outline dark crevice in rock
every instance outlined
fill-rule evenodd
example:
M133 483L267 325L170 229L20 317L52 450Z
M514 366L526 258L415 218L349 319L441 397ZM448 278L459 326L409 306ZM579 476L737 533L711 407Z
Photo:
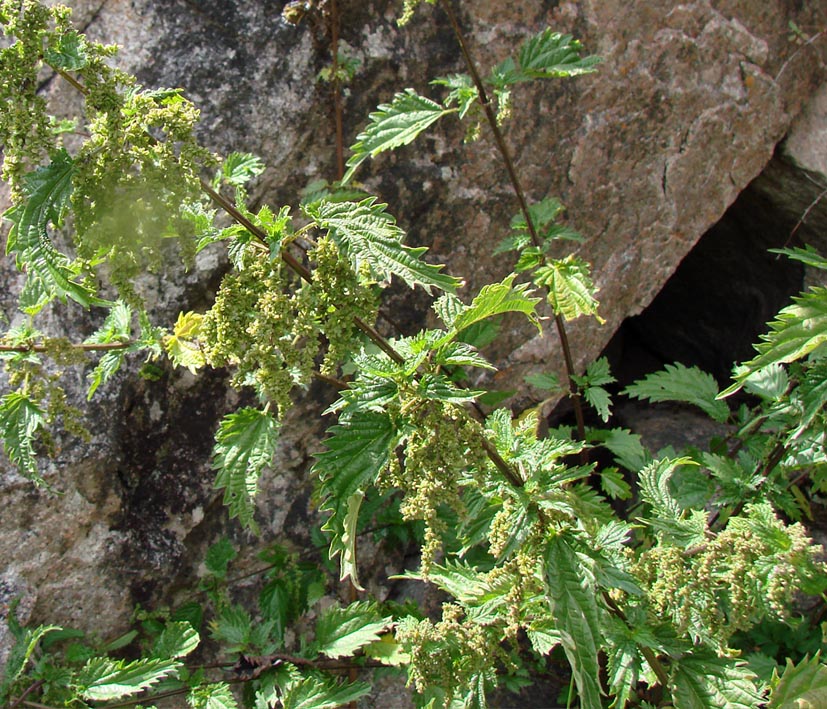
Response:
M613 363L613 370L621 384L627 384L670 363L679 362L688 366L695 365L712 374L722 385L730 378L733 365L754 355L753 345L767 329L766 325L804 286L804 269L800 264L768 250L798 244L790 235L801 213L789 207L789 189L778 176L782 174L791 179L791 166L778 155L770 163L764 173L741 194L716 225L704 234L651 304L639 315L626 319L604 352ZM799 174L797 182L805 179Z

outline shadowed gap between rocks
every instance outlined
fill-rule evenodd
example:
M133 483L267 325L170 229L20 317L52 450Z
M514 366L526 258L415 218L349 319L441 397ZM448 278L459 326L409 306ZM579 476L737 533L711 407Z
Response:
M823 178L795 167L779 150L762 173L743 191L718 222L701 237L651 304L640 314L626 319L603 351L618 382L613 388L615 394L636 380L676 362L701 368L714 376L722 388L729 383L734 365L755 355L754 345L778 311L790 303L792 297L823 277L784 256L771 253L770 249L811 244L824 254L827 243L827 198L819 202ZM689 407L617 399L614 423L646 435L648 427L656 428L648 442L654 451L667 444L678 446L690 444L706 446L712 422ZM552 426L568 421L571 407L563 400L549 419Z

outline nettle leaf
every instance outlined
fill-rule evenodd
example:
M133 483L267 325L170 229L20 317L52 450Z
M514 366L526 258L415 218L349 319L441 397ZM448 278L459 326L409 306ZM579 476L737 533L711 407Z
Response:
M254 631L251 617L241 605L234 604L221 609L217 617L210 622L211 635L213 639L222 643L224 652L230 653L245 652L250 648Z
M610 689L610 694L614 696L614 700L610 707L619 708L627 706L627 702L631 697L638 682L642 665L641 654L637 644L631 637L626 636L618 639L610 648L607 654L607 679Z
M113 305L102 326L84 341L89 344L106 344L116 342L128 342L131 338L132 308L122 301L117 301ZM118 371L124 360L127 348L107 352L102 356L94 370L87 376L90 381L89 389L87 393L87 400L91 400L96 390L107 381Z
M173 329L173 334L167 337L164 344L165 349L170 359L175 365L187 368L192 374L196 374L198 370L206 364L206 360L198 339L203 318L202 314L191 312L180 313Z
M675 709L754 709L762 704L763 698L754 683L755 675L747 668L746 663L727 658L720 658L708 651L700 650L682 658L677 662L672 674L672 697Z
M91 658L81 670L76 679L76 684L83 698L92 701L109 701L137 694L166 678L177 673L181 666L180 662L170 659L141 659L130 662L123 660L117 661L106 658Z
M528 384L538 389L553 392L561 390L562 386L558 377L553 374L541 372L537 372L525 376L524 381Z
M776 363L750 373L742 382L744 389L749 393L760 397L766 401L772 401L780 399L786 392L789 386L789 377L783 365Z
M640 470L652 459L642 444L641 435L633 433L626 429L616 428L614 429L590 429L588 440L599 443L608 449L614 456L617 463L633 473Z
M671 365L665 365L664 370L650 374L626 388L623 393L633 398L644 399L654 402L667 401L685 402L699 407L713 419L723 423L729 419L729 408L725 402L718 400L718 384L711 375L696 367L687 367L679 362Z
M214 487L225 490L223 503L228 506L231 517L238 517L241 523L255 531L257 526L253 518L254 508L253 500L257 491L257 481L262 470L272 460L278 437L278 423L269 412L247 407L227 415L223 418L216 436L216 442L213 449L213 468L219 470Z
M226 579L229 563L239 555L228 538L222 537L208 548L205 557L205 566L210 573L219 579Z
M474 105L478 97L478 91L471 78L466 74L456 74L446 77L440 77L430 82L433 85L439 85L447 87L450 91L443 102L446 107L457 105L459 110L459 118L463 119Z
M425 374L420 379L416 387L418 395L423 398L461 404L469 402L485 392L484 391L461 388L455 385L449 378L444 375Z
M735 383L720 394L721 398L728 396L741 388L745 379L753 373L770 365L788 363L804 358L827 341L827 287L812 287L809 292L793 298L793 304L781 310L773 321L769 323L770 332L761 336L762 342L755 346L759 354L744 364L738 371L735 378Z
M13 223L7 239L7 253L16 253L18 267L34 273L51 296L65 301L68 296L85 307L110 304L95 297L90 289L72 280L77 274L71 267L69 258L57 251L47 233L47 224L60 225L72 193L72 182L75 172L75 163L64 148L52 155L52 162L47 166L41 167L26 176L23 188L28 199L5 212L4 216Z
M443 116L456 110L446 108L435 102L419 95L412 89L407 89L403 92L397 93L391 103L380 105L377 111L370 114L368 126L357 137L357 141L351 148L353 154L347 161L348 169L341 181L343 185L349 182L359 165L370 157L374 157L382 152L409 144L423 131Z
M695 461L687 457L673 459L667 458L654 461L642 469L639 474L639 493L642 500L649 503L658 515L673 520L679 519L682 514L682 508L669 489L669 481L676 468L682 465L698 465Z
M17 466L23 475L34 480L39 480L34 444L39 430L46 425L46 415L36 402L21 392L11 392L0 398L0 431L2 431L4 450L10 461Z
M520 50L519 62L522 75L527 78L552 78L571 77L594 72L597 64L602 60L595 56L580 57L582 45L570 35L553 32L549 27L526 42Z
M597 291L592 281L589 264L572 254L562 259L551 260L546 264L538 267L534 274L535 284L548 288L548 299L555 313L570 321L582 315L592 315L601 323L606 322L596 313L599 303L594 297Z
M441 347L437 350L433 360L435 364L445 366L470 366L489 370L496 371L496 367L490 364L478 351L475 347L464 342L452 342Z
M464 306L458 298L445 298L435 309L450 331L436 343L436 347L451 341L461 332L488 318L510 312L523 313L541 332L541 327L535 312L536 306L540 299L530 295L529 284L519 284L514 286L513 282L516 276L512 273L500 283L490 284L483 287L470 305Z
M554 626L553 622L549 619L540 619L532 622L529 626L525 628L526 634L535 652L543 656L548 654L563 641L560 633Z
M212 184L216 187L222 182L235 186L242 186L265 170L264 162L258 157L249 153L232 152L225 159Z
M85 37L74 30L66 30L57 35L56 40L44 50L44 61L53 68L68 71L76 71L86 66L88 59L86 51L87 47Z
M427 581L434 584L443 591L457 599L461 604L473 604L478 602L486 595L492 593L492 587L486 576L464 560L454 560L448 559L445 564L433 564L428 574ZM418 571L408 571L392 578L399 579L405 578L426 581Z
M827 667L821 662L820 653L816 653L811 659L808 654L798 664L794 664L791 659L787 658L785 667L781 676L774 679L774 685L766 709L803 709L827 706Z
M598 606L594 590L583 573L583 567L575 551L564 537L559 534L548 541L545 556L545 568L546 588L560 640L570 665L583 709L600 709L603 705L599 678L600 672L599 656L601 632Z
M803 247L790 248L768 249L769 252L781 254L805 264L805 265L822 270L827 270L827 259L823 256L812 246L808 244Z
M331 680L323 680L312 676L308 676L285 687L280 697L282 709L333 709L356 701L371 691L371 686L363 682L358 682L343 684L338 684Z
M631 499L632 495L631 487L620 472L615 468L605 468L599 471L601 488L611 499L622 500Z
M316 625L315 640L311 646L312 650L333 659L352 656L362 647L376 642L392 623L392 617L382 617L375 603L363 602L355 602L344 608L332 606L321 613Z
M410 656L402 650L402 646L397 641L392 633L385 633L376 641L368 645L363 646L362 651L365 656L378 661L386 665L396 667L408 664L410 661Z
M39 626L35 628L21 628L15 616L15 608L17 601L12 600L8 618L8 627L15 639L15 644L11 647L6 662L3 675L0 679L0 702L5 702L13 686L23 672L41 640L47 635L60 633L63 629L58 626Z
M611 408L612 404L611 397L608 391L601 387L595 386L591 386L583 390L583 394L586 401L594 408L598 415L604 423L608 422L611 415Z
M193 688L187 696L187 700L188 706L192 709L237 709L238 705L228 684L222 682L203 685Z
M386 210L386 204L377 204L375 198L371 197L360 202L335 202L324 200L305 206L305 212L321 229L326 230L350 259L357 271L362 263L366 263L377 278L381 280L394 275L402 279L412 288L418 284L430 293L432 287L449 292L454 292L461 282L457 278L441 273L442 266L432 265L420 259L428 248L424 247L411 248L401 243L405 233L397 225L395 219Z
M200 636L190 623L185 621L173 621L166 624L161 634L154 643L152 650L152 656L161 659L175 659L183 657L194 651L200 643Z
M322 528L331 534L329 553L331 559L340 556L340 580L350 577L355 586L359 588L356 563L355 532L358 515L365 488L375 480L379 473L387 464L398 435L390 417L385 413L365 411L356 411L345 420L329 429L329 437L325 440L326 450L317 454L314 469L319 478L319 493L322 511L330 514Z
M513 282L516 276L512 273L500 283L487 285L483 287L468 307L462 310L450 325L454 331L459 332L481 320L507 312L517 312L526 315L537 328L541 330L535 311L539 298L530 296L529 284L519 284L514 287Z

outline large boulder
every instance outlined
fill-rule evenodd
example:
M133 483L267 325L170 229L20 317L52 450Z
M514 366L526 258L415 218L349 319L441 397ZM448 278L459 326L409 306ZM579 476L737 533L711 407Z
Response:
M814 6L800 3L699 0L682 4L611 0L551 3L531 0L518 3L463 3L459 10L472 53L485 69L516 51L517 44L546 26L579 36L588 52L604 57L596 75L518 88L506 137L529 198L556 196L569 206L568 220L587 239L578 251L593 264L605 326L586 319L570 324L577 367L596 357L623 319L644 309L697 241L764 167L811 95L816 112L824 94L823 38L805 34L823 20ZM94 439L88 444L58 435L59 455L42 469L53 490L35 489L6 465L0 480L0 617L17 596L22 620L61 623L108 635L123 628L133 604L166 602L194 580L204 548L223 532L255 545L229 522L213 487L208 455L217 420L240 402L218 372L197 378L168 368L157 382L138 379L135 362L97 398L89 414ZM148 86L182 86L202 109L202 140L216 152L247 151L260 155L269 166L255 188L254 201L297 204L297 189L314 179L335 177L335 137L330 90L316 76L328 61L325 21L312 13L297 27L281 20L281 3L246 3L235 0L111 0L104 2L74 2L77 21L93 38L123 45L118 61ZM487 130L478 144L462 144L463 128L447 121L411 146L371 162L357 177L389 204L415 245L431 246L430 256L467 281L466 296L510 271L509 259L491 256L518 207ZM406 29L396 28L396 4L380 1L340 3L342 44L361 64L345 98L346 142L351 144L370 110L406 86L435 95L430 79L466 69L441 9L424 6ZM277 459L263 484L260 515L265 537L309 542L308 461L326 424L318 414L335 393L320 386L311 390L287 421ZM540 337L523 323L511 322L488 353L501 368L500 383L518 387L529 370L561 371L560 349L552 329ZM148 278L142 286L153 295L153 313L166 323L180 310L206 308L225 263L220 253L206 253L191 274ZM406 335L426 321L429 298L393 285L388 305ZM94 327L93 316L49 316L55 333L81 339ZM57 80L45 84L54 102L72 107L71 91ZM790 154L816 134L803 117L796 125L802 137L786 141ZM72 397L83 401L83 372L67 376ZM792 171L824 169L792 160ZM805 35L790 35L791 20Z

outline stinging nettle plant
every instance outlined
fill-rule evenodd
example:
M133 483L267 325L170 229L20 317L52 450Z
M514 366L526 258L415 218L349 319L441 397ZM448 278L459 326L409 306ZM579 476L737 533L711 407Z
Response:
M343 579L359 590L357 543L366 519L385 506L400 537L419 534L422 564L399 575L433 584L446 598L439 617L425 617L416 607L367 600L322 607L326 579L317 566L277 545L267 550L257 609L233 602L230 566L236 552L226 539L209 548L206 576L181 608L136 611L136 629L108 645L58 626L23 627L8 617L16 642L0 685L0 702L14 706L126 706L185 696L189 707L334 707L354 702L371 690L367 673L377 666L400 668L420 707L482 707L495 687L518 690L538 674L557 673L568 685L564 703L585 707L790 707L825 696L827 681L818 639L804 658L771 654L757 639L771 621L808 630L793 611L796 592L822 596L827 585L820 552L799 522L826 484L823 341L827 332L827 289L813 288L784 309L724 393L709 374L677 363L626 388L626 397L694 405L731 431L706 450L649 452L629 430L587 426L586 407L608 425L613 377L604 358L576 372L565 332L568 320L600 316L589 265L576 251L555 259L550 245L581 238L559 219L564 207L551 196L531 203L520 184L503 131L521 83L577 77L598 65L572 37L544 29L484 75L472 56L450 2L438 2L460 45L468 73L433 79L435 99L404 89L371 114L337 180L307 190L297 219L289 206L249 208L245 187L264 167L253 155L213 156L194 140L198 110L177 89L146 89L108 63L116 50L90 42L71 26L69 9L25 0L0 0L0 21L7 39L0 55L0 137L12 200L6 251L25 275L18 322L1 339L10 390L0 400L0 431L7 456L33 483L42 484L37 457L49 447L48 427L60 424L83 436L82 412L67 402L57 368L89 364L90 399L132 354L169 360L195 373L206 367L228 367L232 386L252 390L259 403L226 415L217 432L211 461L230 516L256 533L255 493L259 477L271 462L293 393L317 377L336 386L340 398L327 409L337 417L312 468L327 550ZM515 255L514 273L466 298L456 295L461 280L422 259L425 249L408 247L389 207L353 183L361 164L386 151L404 148L440 119L465 120L468 140L490 130L519 208L500 251ZM484 413L479 392L463 386L471 369L494 370L479 350L499 315L522 314L540 330L548 318L565 354L567 382L537 372L530 383L572 397L576 425L538 435L538 409L517 416L503 406ZM231 267L208 311L183 313L168 327L153 323L133 279L167 261L175 249L183 269L205 248L227 248ZM432 293L440 327L386 339L375 326L383 285L394 278ZM51 337L37 327L38 315L47 306L105 311L100 328L82 344ZM36 86L44 71L59 75L83 97L84 109L72 122L54 120ZM207 632L228 662L220 667L186 663ZM335 45L331 69L322 76L338 90L347 76ZM827 261L811 249L793 249L786 255L823 270ZM401 21L411 20L417 2L405 2ZM729 397L742 388L748 395L736 408ZM611 464L589 461L600 447Z

